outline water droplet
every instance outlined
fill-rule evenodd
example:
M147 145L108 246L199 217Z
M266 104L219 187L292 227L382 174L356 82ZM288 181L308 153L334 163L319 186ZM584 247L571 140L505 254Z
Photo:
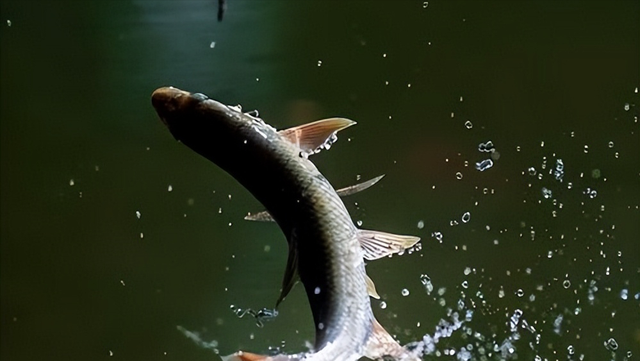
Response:
M618 345L616 340L613 338L611 338L606 341L605 340L604 346L609 350L614 351L618 349Z
M430 278L427 274L421 274L420 279L420 281L424 287L427 294L431 294L434 288Z
M467 223L469 222L471 217L470 212L465 212L462 216L461 220L462 220L463 223Z
M473 126L472 122L468 120L464 123L464 124L467 129L471 129Z
M409 295L410 294L409 290L405 288L406 289L402 289L401 292L402 296L406 296L405 297Z
M464 177L463 176L461 172L456 172L456 179L460 180Z
M420 220L419 222L418 220L417 226L419 229L423 229L424 227L424 221Z
M491 152L495 151L494 146L491 140L490 140L485 143L480 143L478 146L478 151L483 152Z
M554 176L556 180L561 181L562 181L564 174L564 167L563 160L561 159L557 159L556 162L556 164L554 172Z
M596 198L597 194L597 191L595 189L587 188L583 193L589 197L591 199L592 199Z
M486 170L492 167L493 166L493 162L492 159L486 159L484 160L476 163L476 169L481 172Z
M628 290L626 289L622 289L620 293L620 298L623 300L627 300L628 298Z

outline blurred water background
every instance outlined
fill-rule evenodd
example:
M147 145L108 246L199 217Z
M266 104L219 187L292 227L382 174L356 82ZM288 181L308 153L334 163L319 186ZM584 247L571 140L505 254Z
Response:
M329 116L345 116L359 124L343 132L332 149L312 157L315 164L337 188L384 173L386 177L375 187L345 200L356 222L366 228L421 236L421 250L368 264L368 271L383 299L371 301L378 320L403 343L425 339L430 344L426 360L640 360L640 148L639 129L640 1L229 1L223 22L218 22L216 1L66 1L4 0L0 3L1 99L1 264L0 357L4 360L211 360L236 350L297 352L313 339L312 320L302 287L297 286L280 308L279 316L259 327L250 315L241 318L233 311L274 307L286 259L286 244L276 225L242 221L244 214L262 207L228 175L174 140L149 105L151 91L167 85L204 93L222 102L259 110L264 120L280 129Z

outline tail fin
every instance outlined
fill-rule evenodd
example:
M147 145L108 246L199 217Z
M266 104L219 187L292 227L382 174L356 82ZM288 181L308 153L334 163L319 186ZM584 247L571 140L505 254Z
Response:
M419 353L411 351L400 345L383 327L374 317L373 319L373 329L370 337L365 347L364 356L375 360L390 356L394 359L400 361L416 361L421 360Z

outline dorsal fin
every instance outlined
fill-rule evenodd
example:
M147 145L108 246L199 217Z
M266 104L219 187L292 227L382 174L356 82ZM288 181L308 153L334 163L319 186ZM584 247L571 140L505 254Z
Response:
M311 154L316 153L324 147L330 146L335 140L334 137L337 132L357 123L353 121L345 118L329 118L278 131L278 133L294 144L298 145L303 152L307 154Z

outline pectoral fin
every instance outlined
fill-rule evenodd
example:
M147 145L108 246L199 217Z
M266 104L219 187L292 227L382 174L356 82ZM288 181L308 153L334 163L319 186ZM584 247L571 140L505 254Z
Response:
M367 189L375 184L384 177L384 174L379 176L361 183L350 186L336 190L337 194L342 197L354 194Z
M337 194L342 197L354 194L360 192L369 188L375 184L385 176L380 174L380 176L373 178L361 183L346 187L336 190ZM250 213L245 216L244 220L254 221L273 222L274 220L268 211L264 210L256 213Z
M368 260L374 260L397 253L401 252L415 245L420 239L419 237L403 235L397 235L378 231L364 230L359 230L358 235L358 239L364 252L364 258Z
M279 305L285 298L298 280L298 274L297 270L298 266L298 255L297 250L296 243L295 230L289 240L289 250L286 268L282 283L281 293L276 303L276 309Z
M324 147L329 146L336 140L332 139L337 132L357 123L353 121L345 118L329 118L278 131L280 134L291 142L299 146L301 150L307 154L312 154L317 152Z

